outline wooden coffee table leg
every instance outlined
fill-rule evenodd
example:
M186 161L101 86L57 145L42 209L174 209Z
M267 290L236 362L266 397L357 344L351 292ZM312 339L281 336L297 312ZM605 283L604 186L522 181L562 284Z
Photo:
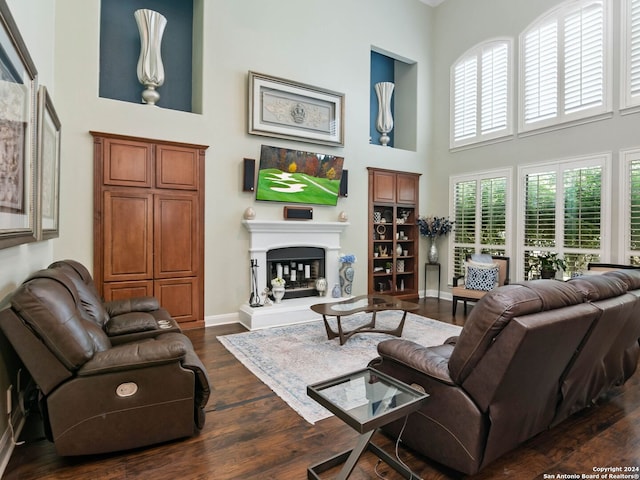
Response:
M335 339L338 335L338 333L334 332L327 320L326 315L323 315L323 319L325 328L327 335L328 340ZM339 318L338 316L338 325L340 325Z
M407 313L406 309L403 314L402 318L399 324L396 329L392 330L391 329L388 333L395 336L400 337L402 336L403 329L405 322L407 314Z

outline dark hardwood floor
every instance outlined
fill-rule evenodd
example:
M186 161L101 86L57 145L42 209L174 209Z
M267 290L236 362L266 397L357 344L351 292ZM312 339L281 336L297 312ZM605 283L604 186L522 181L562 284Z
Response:
M238 324L186 331L209 372L212 388L205 427L199 435L192 438L128 452L79 458L63 458L56 455L52 444L43 438L37 415L30 418L22 434L25 444L16 447L3 477L7 479L64 479L68 480L133 479L171 480L178 479L272 479L276 480L305 479L307 467L353 446L358 434L333 416L311 426L235 359L217 340L215 336L244 331ZM594 467L640 467L640 372L625 385L614 391L607 400L594 407L578 413L554 429L542 433L496 461L473 478L461 476L412 453L400 445L399 457L424 479L493 479L497 478L524 479L552 478L543 475L576 474L593 474ZM447 322L461 324L465 319L460 308L455 322L451 315L451 302L429 298L421 301L420 314ZM356 467L351 479L376 479L377 458L368 451ZM383 463L377 469L382 478L397 479L402 478ZM395 442L377 433L374 441L392 452ZM331 478L337 469L322 478Z

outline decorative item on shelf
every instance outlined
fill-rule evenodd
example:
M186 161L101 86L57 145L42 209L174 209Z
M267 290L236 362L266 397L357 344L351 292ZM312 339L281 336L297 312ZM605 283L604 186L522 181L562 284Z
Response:
M285 280L279 277L277 277L271 280L272 289L272 293L275 301L275 303L280 303L283 298L285 294L285 284L286 284Z
M347 297L352 295L352 284L354 276L354 269L352 265L356 260L355 255L351 254L341 254L339 257L340 266L339 271L340 286L341 292L341 296Z
M403 273L405 270L405 261L403 260L397 260L396 267L396 271L400 273Z
M326 279L322 277L320 277L316 279L315 283L315 287L318 292L319 297L320 296L325 296L327 291L328 284Z
M374 85L375 90L378 100L378 113L376 123L376 129L381 133L380 140L380 144L383 146L387 146L390 139L389 134L393 128L394 124L391 109L391 100L395 85L391 82L379 82Z
M396 252L397 256L402 256L403 250L402 246L399 242L396 247Z
M539 274L539 278L548 279L552 279L556 277L557 271L564 271L567 267L566 262L555 252L540 252L537 254L533 254L530 259L530 271L535 270Z
M338 216L338 220L341 222L347 222L348 220L348 216L347 212L343 211L341 211Z
M257 259L251 259L251 278L252 290L250 296L249 303L251 307L258 307L262 306L261 302L259 297L257 283L257 268L258 266Z
M140 53L137 65L137 75L140 83L146 87L142 94L143 102L149 105L155 105L160 97L156 89L164 83L165 75L161 55L161 46L162 38L167 22L166 18L158 12L147 9L139 9L134 12L134 16L139 30L141 45Z
M247 207L245 210L243 215L244 219L249 220L251 220L255 219L256 215L256 213L253 207Z
M402 291L406 290L405 289L404 279L401 279L400 286L400 290Z
M427 257L429 263L434 264L438 262L437 238L444 236L451 232L455 222L450 221L448 217L434 217L436 216L424 217L422 216L418 218L419 234L429 240L429 247Z
M376 231L379 237L379 240L385 240L386 236L386 226L384 225L379 225L376 227Z
M340 298L341 296L341 291L340 286L337 282L333 287L332 292L332 297L335 298Z
M391 262L386 262L385 266L385 270L387 274L390 273L393 266L393 263Z
M382 218L382 212L378 211L374 211L373 215L373 219L374 223L380 223Z

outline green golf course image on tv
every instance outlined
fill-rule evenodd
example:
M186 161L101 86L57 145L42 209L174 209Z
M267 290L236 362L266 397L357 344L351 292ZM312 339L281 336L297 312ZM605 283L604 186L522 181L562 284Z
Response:
M336 205L339 195L344 158L336 156L294 150L262 145L256 192L256 200L319 205Z

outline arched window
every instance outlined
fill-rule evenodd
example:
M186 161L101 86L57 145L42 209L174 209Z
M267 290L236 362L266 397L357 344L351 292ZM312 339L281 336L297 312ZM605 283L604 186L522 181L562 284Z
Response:
M451 68L451 107L450 144L451 148L484 141L512 134L511 104L512 92L512 41L507 39L497 39L480 44L466 52Z

